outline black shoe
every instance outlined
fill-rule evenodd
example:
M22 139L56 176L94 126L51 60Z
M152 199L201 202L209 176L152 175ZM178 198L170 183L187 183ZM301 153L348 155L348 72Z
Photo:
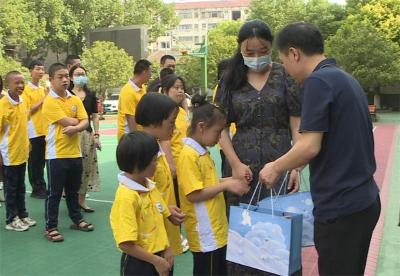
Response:
M81 206L80 205L81 210L85 212L86 213L91 213L95 212L95 210L89 207L90 208L85 208Z
M45 193L36 193L32 192L31 195L32 198L42 199L46 199L47 198L47 194Z

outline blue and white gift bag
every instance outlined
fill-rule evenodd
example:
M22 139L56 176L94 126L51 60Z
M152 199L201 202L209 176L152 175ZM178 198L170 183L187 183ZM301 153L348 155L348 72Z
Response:
M293 213L302 214L303 218L302 244L302 246L314 246L314 230L313 203L310 192L300 192L296 193L290 194L274 197L273 202L275 210ZM259 202L259 207L264 208L271 209L271 198L266 198Z
M301 248L302 226L302 215L288 212L276 211L249 205L243 205L239 206L230 206L230 213L227 252L226 259L231 262L268 272L280 275L290 275L301 269ZM259 183L254 192L251 202L260 183Z

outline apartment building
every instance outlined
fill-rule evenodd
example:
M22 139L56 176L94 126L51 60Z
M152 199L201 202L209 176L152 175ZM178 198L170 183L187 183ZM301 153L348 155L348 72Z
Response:
M170 30L166 35L159 38L152 46L152 51L166 51L185 49L190 49L196 44L204 42L204 40L208 30L215 28L221 22L229 20L245 20L247 17L250 0L220 0L218 1L204 1L180 3L176 3L175 6L176 14L180 19L180 23L174 30Z

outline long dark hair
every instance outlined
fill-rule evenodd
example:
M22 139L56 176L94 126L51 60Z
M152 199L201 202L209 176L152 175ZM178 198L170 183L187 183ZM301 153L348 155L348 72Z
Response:
M240 50L241 43L247 39L256 37L257 38L263 39L272 43L273 41L273 36L271 30L266 23L260 20L256 19L247 22L242 25L239 31L238 36L237 42L238 44L237 51L234 56L230 60L229 65L224 74L223 83L226 89L231 90L236 90L241 88L247 82L247 78L248 68L245 64Z
M74 84L72 79L74 71L79 68L83 69L87 75L87 70L81 65L79 64L75 64L77 65L72 66L69 72L70 82L68 89L71 93L74 87ZM87 85L86 84L83 86L83 90L84 90L86 94L90 94L91 92Z

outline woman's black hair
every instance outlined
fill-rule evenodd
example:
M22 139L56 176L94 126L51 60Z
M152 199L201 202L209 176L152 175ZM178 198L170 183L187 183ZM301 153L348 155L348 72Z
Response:
M163 94L157 93L147 93L142 97L137 106L136 110L135 119L137 123L141 125L146 127L151 125L158 126L171 115L171 113L178 109L178 104L169 97Z
M77 65L72 66L69 71L70 83L68 89L71 93L74 87L74 84L72 79L74 71L79 68L83 69L87 75L87 70L81 65L79 64L75 64ZM83 89L87 94L91 93L91 92L87 86L86 83L83 87Z
M0 94L3 89L3 84L2 77L0 74Z
M273 36L271 30L266 23L260 20L256 19L247 22L242 25L239 31L237 40L238 46L236 54L230 59L230 62L228 67L224 74L223 82L225 87L229 90L237 90L247 83L247 76L248 68L245 64L240 50L241 43L247 39L256 37L257 38L263 39L272 43L273 41Z
M173 87L174 86L176 81L179 80L182 82L184 91L186 91L185 80L184 82L183 78L174 74L171 74L166 76L162 79L161 80L161 89L162 93L167 94L168 94L169 89Z
M214 123L222 119L226 120L226 114L224 110L216 104L208 102L205 95L196 94L192 97L191 102L192 103L193 113L190 127L188 133L192 135L195 130L198 123L201 122L205 122L207 127L211 127Z
M141 131L133 131L126 134L120 139L116 151L116 157L118 166L120 170L129 173L133 173L135 169L141 171L148 167L154 157L159 151L159 146L155 138L149 134Z

